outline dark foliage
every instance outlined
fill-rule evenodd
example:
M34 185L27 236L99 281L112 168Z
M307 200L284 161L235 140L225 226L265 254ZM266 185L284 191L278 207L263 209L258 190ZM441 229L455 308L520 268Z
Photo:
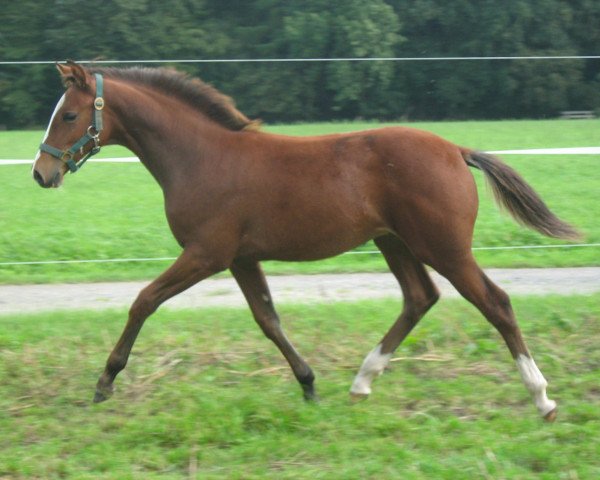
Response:
M504 2L461 0L449 3L438 0L345 0L341 1L317 0L259 0L252 2L226 2L214 0L176 0L161 3L148 0L109 0L85 7L80 0L24 1L7 3L0 12L0 59L7 60L172 59L320 57L396 57L553 55L600 54L600 3L593 0L508 0ZM271 122L316 121L339 119L430 119L554 117L562 110L591 110L600 108L600 60L520 61L273 63L167 64L202 78L235 99L242 112ZM15 128L44 125L59 95L60 82L51 65L0 66L0 126Z

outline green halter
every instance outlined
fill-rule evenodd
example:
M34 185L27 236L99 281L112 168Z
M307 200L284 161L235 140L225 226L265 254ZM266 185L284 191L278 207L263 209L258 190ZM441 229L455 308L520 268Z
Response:
M92 123L88 128L86 132L79 140L66 150L61 150L45 143L40 144L40 150L50 154L64 162L73 174L92 156L96 154L100 151L99 135L103 128L102 115L102 110L104 106L103 91L103 78L101 74L95 74L96 84L96 90ZM94 141L94 146L85 155L82 148L91 141ZM79 150L83 156L76 163L73 158Z

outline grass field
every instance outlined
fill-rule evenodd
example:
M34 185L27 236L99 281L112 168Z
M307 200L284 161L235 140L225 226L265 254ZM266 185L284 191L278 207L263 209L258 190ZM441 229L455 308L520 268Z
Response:
M549 394L559 402L560 413L556 424L546 424L538 417L503 343L489 325L465 301L443 300L433 309L398 351L390 370L377 380L370 400L351 406L346 393L363 356L376 344L399 310L398 301L280 307L287 332L315 370L321 401L318 405L303 403L299 389L274 346L262 336L245 309L159 311L145 326L112 400L96 406L90 403L95 382L124 321L125 311L77 312L0 317L0 478L5 479L336 479L400 478L405 479L600 479L600 349L600 295L582 297L515 298L514 305L537 362L550 383Z
M315 370L321 403L307 405L283 358L255 325L247 309L159 310L145 325L126 370L117 378L115 397L101 405L91 404L96 380L127 316L124 310L55 312L49 314L0 316L0 480L105 479L436 479L600 479L600 293L590 296L513 298L513 305L537 363L549 381L549 396L559 402L558 422L546 425L538 416L504 344L479 313L463 300L442 300L404 342L388 372L375 382L372 399L352 406L347 391L364 356L378 342L399 311L400 301L371 301L342 304L285 305L279 308L287 333ZM0 262L15 261L177 256L179 251L165 223L160 190L142 166L133 164L89 164L79 174L68 176L63 189L44 191L31 180L28 166L0 166ZM600 243L598 156L505 156L505 160L520 171L558 214L579 227L589 243ZM600 121L552 121L458 122L414 124L463 145L486 150L591 146L600 145ZM165 268L168 262L15 266L0 266L0 283L77 281L152 278ZM516 225L494 206L478 172L474 173L482 198L474 246L560 244ZM476 252L483 265L508 267L600 265L599 248ZM384 270L384 262L379 255L350 255L308 264L266 264L269 273L298 273ZM33 158L42 132L0 132L0 158ZM266 127L273 132L305 135L372 128L374 124L347 123ZM102 156L130 156L123 148L104 148Z
M79 174L67 176L64 187L55 191L43 191L31 180L29 166L0 166L0 262L87 259L167 257L178 256L179 250L168 229L164 216L161 191L141 164L89 164ZM600 216L598 156L506 156L505 160L523 174L557 214L579 227L585 234L587 243L600 243L600 226L596 220ZM600 120L553 120L549 121L452 122L417 124L413 126L435 132L459 144L487 150L590 146L599 145ZM0 266L0 283L12 283L107 280L153 278L165 268L169 262L67 265ZM479 172L473 172L480 187L481 206L474 242L475 247L517 245L560 244L516 225L510 218L497 210L486 190ZM501 267L598 265L600 261L599 248L484 251L476 253L483 265ZM306 264L267 264L266 269L269 273L357 271L382 270L386 267L379 255L348 255L325 261ZM0 132L0 158L33 158L42 135L37 132ZM373 128L373 123L338 123L266 127L270 131L302 135ZM129 156L128 152L119 146L103 149L102 156ZM368 244L361 249L372 250L372 245Z

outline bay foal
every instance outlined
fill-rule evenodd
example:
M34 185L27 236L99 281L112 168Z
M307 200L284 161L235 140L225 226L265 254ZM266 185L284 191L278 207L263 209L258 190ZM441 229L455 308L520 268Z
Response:
M551 213L535 192L516 172L491 155L460 147L427 132L400 126L345 134L298 138L265 133L234 107L232 102L212 87L169 69L87 69L73 62L57 65L67 90L56 107L33 167L33 176L42 187L59 187L66 171L76 172L85 160L103 145L120 144L132 150L162 187L169 226L183 250L174 264L141 292L130 309L128 321L97 384L95 402L103 401L112 394L115 377L125 366L135 340L146 318L164 301L217 272L229 269L238 283L259 326L287 359L308 400L315 397L313 372L283 333L259 262L268 259L294 261L316 260L336 255L373 238L399 283L404 297L404 307L398 319L364 361L352 385L351 394L357 397L370 395L373 378L381 374L396 348L440 296L424 265L429 265L447 278L467 300L474 304L502 335L540 414L551 421L556 416L556 403L546 397L546 381L536 365L520 333L508 296L485 275L473 258L471 245L478 204L476 187L468 166L482 170L493 188L497 201L522 223L548 236L574 239L578 233Z

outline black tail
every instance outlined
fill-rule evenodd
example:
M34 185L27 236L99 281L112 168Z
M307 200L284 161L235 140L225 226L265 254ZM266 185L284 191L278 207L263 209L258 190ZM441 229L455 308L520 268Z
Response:
M520 223L550 237L573 240L581 239L581 234L571 226L554 215L535 191L518 173L495 156L486 153L461 149L463 157L468 165L477 168L483 172L485 177L492 189L497 203L504 208Z

